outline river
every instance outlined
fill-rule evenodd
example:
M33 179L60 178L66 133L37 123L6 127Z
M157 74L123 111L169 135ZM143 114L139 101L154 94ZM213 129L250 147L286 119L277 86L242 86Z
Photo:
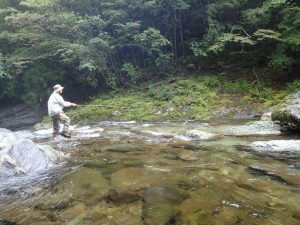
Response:
M30 131L19 132L22 136L33 139L36 143L46 143L63 152L67 157L53 170L35 177L17 178L1 186L0 211L0 224L33 224L44 225L59 224L124 225L205 224L235 224L299 224L299 219L294 218L300 209L300 180L299 159L297 155L281 156L250 151L243 147L255 141L297 139L297 136L280 135L276 130L270 129L252 133L244 129L245 121L171 122L140 123L133 122L102 122L74 129L74 135L70 140L60 137L52 138L48 130L36 132Z

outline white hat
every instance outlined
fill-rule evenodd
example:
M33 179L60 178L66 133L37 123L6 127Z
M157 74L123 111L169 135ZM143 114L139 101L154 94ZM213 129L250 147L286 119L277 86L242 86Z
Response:
M64 87L63 87L59 84L55 84L57 85L53 86L54 92L58 92L64 89Z

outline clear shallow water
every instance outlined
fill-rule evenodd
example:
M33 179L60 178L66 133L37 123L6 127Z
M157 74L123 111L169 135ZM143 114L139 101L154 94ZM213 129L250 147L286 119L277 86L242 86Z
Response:
M297 159L287 161L256 155L250 152L242 151L235 147L259 140L284 139L297 138L284 136L226 135L228 128L239 123L230 121L219 123L152 123L144 124L132 122L128 123L105 122L74 130L74 136L70 141L63 138L49 138L49 131L44 131L34 135L36 142L48 143L69 155L66 164L60 169L39 177L34 182L29 179L27 183L19 183L17 188L12 188L13 184L3 189L0 204L0 217L2 221L8 221L20 224L126 224L130 225L141 224L259 224L299 224L300 220L293 218L295 211L300 210L300 172L293 166ZM209 138L199 131L216 134ZM256 170L258 167L268 171Z

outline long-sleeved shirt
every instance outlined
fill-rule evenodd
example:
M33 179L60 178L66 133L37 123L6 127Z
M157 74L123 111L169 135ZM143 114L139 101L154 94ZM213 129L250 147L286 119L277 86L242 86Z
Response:
M63 112L63 108L65 107L69 107L73 104L70 102L64 101L63 97L59 94L55 92L53 92L49 98L48 103L48 112L49 116L53 116L61 112Z

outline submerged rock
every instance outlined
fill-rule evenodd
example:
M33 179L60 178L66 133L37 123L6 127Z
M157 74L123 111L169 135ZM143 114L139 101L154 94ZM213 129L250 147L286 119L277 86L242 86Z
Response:
M141 190L142 192L143 188L128 188L126 189L118 190L114 189L110 189L107 194L107 198L106 196L108 202L121 203L128 203L143 199L141 197Z
M200 157L199 152L197 152L189 150L183 150L177 154L178 158L185 161L194 161L199 159Z
M120 145L113 145L101 148L102 149L95 149L96 152L102 151L119 152L123 153L135 151L143 151L148 147L139 145L121 144L118 144Z
M293 212L293 217L299 220L300 220L300 209L297 210Z
M300 172L295 172L295 170L292 174L289 169L284 167L280 165L275 165L250 165L249 168L253 171L266 175L267 175L280 182L286 183L287 184L296 186L300 186Z
M193 142L183 141L176 141L175 143L169 144L170 147L175 148L185 149L194 150L200 150L201 148L201 146L191 143Z
M103 198L107 192L109 188L108 181L104 177L100 171L84 167L66 176L60 181L56 187L56 195L62 197L60 198L70 197L74 199L78 199L85 202L87 205L96 203Z
M19 225L17 223L5 220L1 220L0 223L0 225Z
M191 130L187 132L187 136L193 138L193 139L204 140L209 140L217 138L217 135L212 133L207 132L200 130Z
M176 206L180 204L184 200L186 196L180 190L175 188L161 187L154 187L156 186L147 188L142 194L142 197L144 201L143 210L143 214L144 224L149 224L149 225L153 224L160 225L168 224L172 224L176 222L176 218L179 212Z

